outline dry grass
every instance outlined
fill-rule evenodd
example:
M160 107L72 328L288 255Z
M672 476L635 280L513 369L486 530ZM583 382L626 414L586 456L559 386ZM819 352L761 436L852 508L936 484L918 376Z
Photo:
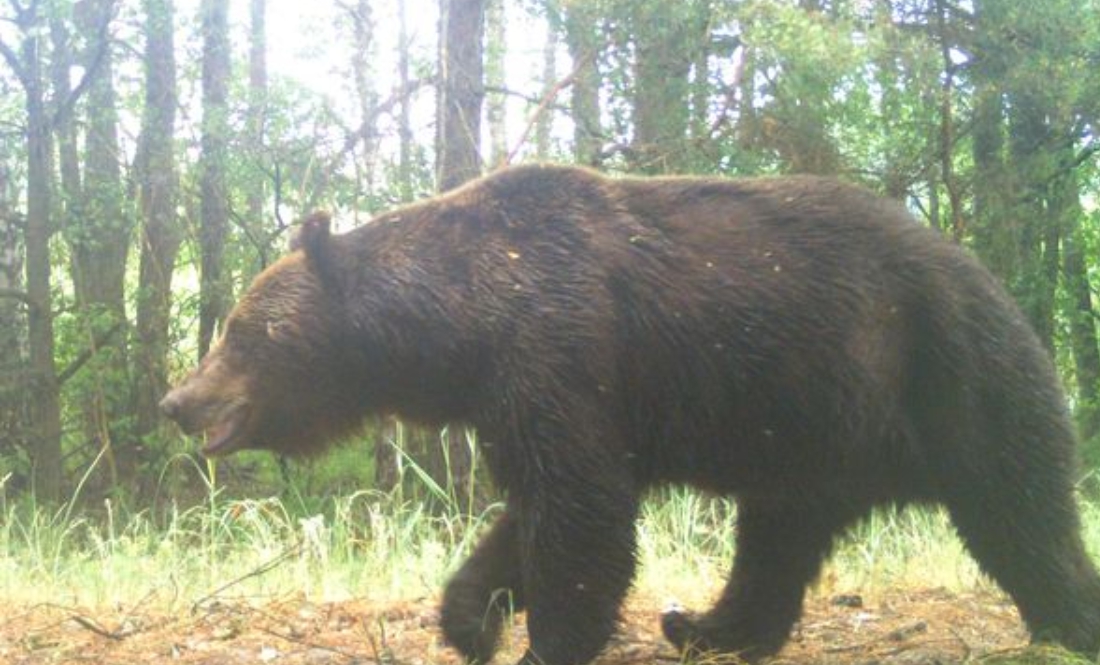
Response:
M460 658L440 642L436 604L440 586L494 513L430 515L420 505L370 493L336 499L321 515L296 516L277 500L229 502L212 495L209 505L154 517L144 513L120 516L108 511L97 519L8 508L0 526L0 595L8 601L0 608L0 664L204 663L377 664L458 663ZM981 576L957 540L945 516L937 510L879 513L845 540L808 600L805 618L775 665L958 665L966 663L1081 665L1085 662L1052 649L1026 649L1026 635L1013 606ZM671 600L701 610L721 586L732 552L733 524L730 504L679 492L648 503L639 530L641 570L619 634L600 662L606 665L682 662L680 657L659 635L658 614ZM508 632L499 662L515 661L526 644L522 619ZM1093 544L1100 533L1100 518L1092 504L1086 506L1086 536Z
M0 611L0 662L24 665L70 663L166 665L170 663L281 663L290 665L365 664L421 665L431 663L457 665L462 659L441 643L435 599L372 601L313 602L298 594L255 602L238 598L210 602L191 611L164 612L163 599L151 598L144 607L84 608L48 603ZM789 646L773 661L775 665L948 665L971 663L1078 665L1083 662L1054 649L1024 648L1027 639L1014 608L996 593L982 592L958 594L941 590L884 593L877 602L854 608L851 596L841 605L826 597L811 598L805 616ZM658 635L658 606L637 593L626 607L622 629L599 662L604 665L682 662L678 654ZM525 638L522 620L515 620L497 662L514 662L522 652ZM734 662L703 658L694 662L703 665Z

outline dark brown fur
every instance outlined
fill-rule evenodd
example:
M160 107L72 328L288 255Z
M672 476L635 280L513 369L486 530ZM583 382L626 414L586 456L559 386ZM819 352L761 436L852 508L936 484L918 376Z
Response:
M877 505L932 501L946 505L973 555L1015 600L1034 634L1092 654L1100 645L1100 581L1082 546L1072 487L1075 443L1052 365L1015 306L985 270L962 250L919 225L897 207L855 187L824 179L610 179L569 167L519 167L495 174L447 195L393 211L348 234L330 238L326 217L306 221L297 250L262 274L230 318L225 338L194 375L165 399L166 409L190 429L234 430L218 453L249 446L311 453L351 430L369 413L390 412L421 423L464 422L476 426L492 473L508 495L508 510L447 587L442 613L445 636L469 658L487 662L495 648L506 598L526 612L531 642L526 663L581 664L596 656L610 637L634 570L635 520L642 491L659 483L686 483L738 498L738 550L732 576L715 607L698 617L672 612L663 619L666 636L682 647L736 652L753 659L779 650L800 613L803 595L838 534Z

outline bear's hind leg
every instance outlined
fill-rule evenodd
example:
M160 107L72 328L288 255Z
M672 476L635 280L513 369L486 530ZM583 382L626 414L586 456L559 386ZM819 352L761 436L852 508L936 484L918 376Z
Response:
M1033 479L1018 482L986 472L952 488L947 505L958 532L979 564L1015 601L1034 639L1056 641L1070 649L1095 657L1100 649L1100 579L1081 542L1079 519L1069 479L1048 479L1048 485L1044 487Z
M737 544L732 574L719 600L711 610L699 616L692 616L676 611L666 613L661 620L664 635L680 649L700 654L709 651L733 653L750 662L775 653L783 646L800 615L806 586L818 575L823 561L830 553L835 535L865 512L827 502L780 506L768 501L743 499L738 502L738 523Z
M456 648L470 661L484 664L491 659L496 649L501 629L507 613L523 609L522 576L518 545L519 532L515 516L506 511L483 538L472 555L454 575L445 589L441 613L442 628L447 641Z

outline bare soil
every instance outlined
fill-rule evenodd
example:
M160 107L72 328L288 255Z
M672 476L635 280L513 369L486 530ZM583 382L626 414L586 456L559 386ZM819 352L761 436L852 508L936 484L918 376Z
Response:
M362 601L316 604L295 596L271 601L220 600L170 613L155 610L153 601L128 608L89 610L49 602L27 607L0 607L0 663L15 665L71 663L117 665L272 663L276 665L460 665L461 657L441 643L435 599L382 604ZM987 590L955 595L944 590L888 591L870 601L853 595L811 599L795 636L772 665L953 665L1018 652L1028 639L1014 607L1004 597ZM676 664L680 655L660 636L657 604L634 598L625 610L623 627L598 663L604 665ZM522 621L516 619L496 663L515 662L526 643ZM720 662L703 659L698 665Z

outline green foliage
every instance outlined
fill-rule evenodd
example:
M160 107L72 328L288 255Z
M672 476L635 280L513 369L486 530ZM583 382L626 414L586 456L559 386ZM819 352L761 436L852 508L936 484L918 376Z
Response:
M1100 116L1100 7L1095 0L1012 1L963 3L754 0L671 2L665 0L523 0L527 21L542 15L553 29L564 30L567 14L591 24L601 105L597 130L605 169L732 174L815 172L859 180L907 203L919 215L975 249L1011 287L1054 352L1077 407L1089 400L1072 346L1073 298L1058 271L1066 219L1077 222L1089 284L1100 281L1100 181L1095 170ZM296 45L268 44L268 52L298 48L297 64L312 67L318 78L343 76L348 88L319 93L317 82L272 70L264 95L263 144L252 140L244 26L233 25L235 66L230 87L228 197L231 221L224 266L236 295L284 250L293 219L318 206L334 209L342 226L362 223L371 213L432 192L434 154L430 82L436 75L434 35L414 34L410 58L413 91L395 91L386 66L397 18L378 6L370 58L371 114L359 106L347 62L325 59L348 50L350 43L318 44L317 39L348 40L326 8L312 12L301 28L313 38ZM80 367L63 385L64 466L72 486L95 462L94 496L121 496L110 486L123 463L93 435L94 414L107 415L111 445L126 449L133 424L131 384L135 374L132 333L142 233L132 233L125 288L128 321L116 347L93 344L96 333L113 325L110 313L78 302L73 244L107 243L103 231L138 221L144 209L131 165L139 138L131 134L145 97L140 80L143 7L123 1L113 26L122 172L123 211L117 218L62 221L60 211L76 204L56 194L58 232L51 246L57 368ZM197 167L201 53L197 12L181 9L176 18L180 107L176 154L181 187L179 223L184 240L173 279L170 376L176 380L194 364L199 256ZM261 455L224 465L228 493L296 488L304 505L375 483L370 442L384 438L371 431L363 442L340 449L326 460L285 465ZM0 68L0 170L9 183L0 201L18 214L26 185L23 90L7 66ZM173 433L144 441L136 477L165 479L128 483L121 492L139 494L165 487L185 491L176 456L191 446ZM516 96L539 98L544 81L515 82L524 57L508 39L501 78ZM0 462L20 488L28 486L26 449L6 441L0 444ZM431 444L402 445L406 487L419 471L434 479L438 471L425 462ZM1077 216L1068 218L1053 185L1069 170L1076 180ZM567 84L545 110L554 128L570 125ZM86 142L88 100L73 106L78 145ZM441 504L472 492L436 483ZM398 123L401 103L409 104L413 125L403 137ZM46 7L68 21L74 8L63 2ZM1091 445L1086 458L1091 468L1100 458L1099 445ZM401 164L397 145L407 138L409 163ZM91 39L75 33L72 46L79 52ZM553 141L567 155L569 143L555 130ZM257 192L262 200L258 217L250 208ZM54 53L43 50L47 71ZM0 373L16 374L0 360Z

